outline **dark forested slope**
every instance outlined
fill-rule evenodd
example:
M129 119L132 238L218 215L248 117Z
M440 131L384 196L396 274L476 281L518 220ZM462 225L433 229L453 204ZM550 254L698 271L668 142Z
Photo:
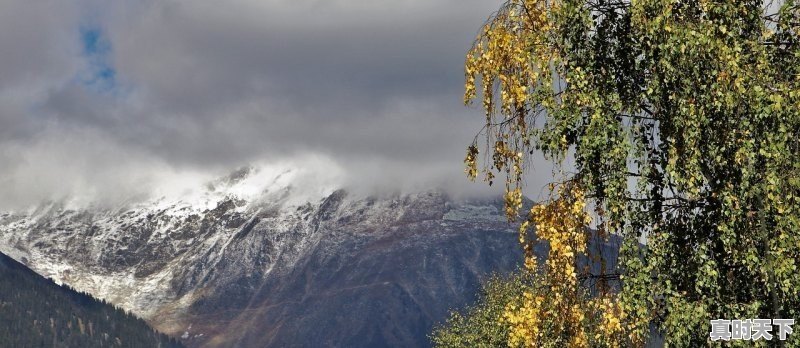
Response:
M67 286L61 286L48 279L42 277L4 254L0 254L0 347L183 347L179 342L150 328L144 321L103 301L98 300L87 294L77 292Z

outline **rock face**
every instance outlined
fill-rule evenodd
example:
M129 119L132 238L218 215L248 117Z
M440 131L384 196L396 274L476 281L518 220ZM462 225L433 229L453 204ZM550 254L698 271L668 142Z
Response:
M180 337L190 346L233 347L339 346L344 347L405 347L430 345L427 338L433 324L446 318L448 310L472 302L481 281L492 272L509 272L522 262L514 229L502 217L501 200L458 201L439 191L378 196L355 195L332 187L298 186L294 170L267 173L249 167L180 197L162 198L118 208L76 207L54 202L22 212L0 213L0 250L45 275L135 312L163 332Z

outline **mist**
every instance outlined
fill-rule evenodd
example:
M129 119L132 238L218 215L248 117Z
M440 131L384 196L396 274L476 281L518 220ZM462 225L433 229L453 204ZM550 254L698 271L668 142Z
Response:
M336 174L341 185L363 193L442 189L457 195L500 194L502 188L469 182L463 172L462 156L483 122L482 110L462 105L464 55L481 24L501 1L457 0L386 2L346 0L336 1L231 1L223 7L212 1L36 1L10 0L0 5L0 75L0 209L21 209L47 200L65 200L87 204L113 204L149 198L168 187L193 186L248 165L270 166L285 163ZM550 173L545 161L535 160L544 171L534 171L527 180L533 189L546 183ZM308 163L312 157L325 165Z

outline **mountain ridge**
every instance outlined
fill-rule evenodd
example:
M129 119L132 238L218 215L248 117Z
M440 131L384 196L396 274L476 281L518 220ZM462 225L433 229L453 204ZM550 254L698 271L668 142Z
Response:
M377 195L354 194L324 180L308 180L320 176L293 168L246 168L177 196L163 196L126 206L75 208L66 203L52 202L27 211L0 213L0 250L30 265L35 271L137 313L161 331L183 338L191 346L303 346L323 341L332 346L426 346L429 328L446 317L448 310L472 301L481 281L491 272L510 272L521 261L515 230L503 218L501 199L454 199L441 190ZM336 307L360 314L358 318L340 316Z
M261 169L249 166L177 196L159 196L151 200L112 208L94 207L79 209L55 201L27 211L0 213L0 250L24 262L39 273L108 301L145 318L151 325L193 347L279 347L290 346L383 347L429 346L428 334L435 323L445 320L450 310L473 302L482 281L494 273L511 273L523 261L516 228L505 219L502 198L454 198L441 190L375 195L354 194L322 180L313 186L308 179L319 175L295 169ZM535 252L543 256L547 247L539 246Z

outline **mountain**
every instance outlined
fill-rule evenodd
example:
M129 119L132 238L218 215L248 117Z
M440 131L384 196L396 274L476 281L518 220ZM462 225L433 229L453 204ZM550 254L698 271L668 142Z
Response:
M58 285L51 280L46 279L5 255L0 254L0 347L165 347L183 347L179 342L155 331L142 320L127 312L110 304L96 299L85 293L80 293L64 285Z
M399 194L365 195L346 191L299 168L247 168L179 194L116 206L76 206L68 201L52 202L21 211L0 213L0 249L43 275L75 287L139 315L160 331L183 338L183 342L192 347L275 347L294 346L393 347L430 346L427 335L434 324L445 319L449 310L474 301L480 282L494 272L509 272L522 262L515 228L504 220L501 199L457 200L440 191Z

